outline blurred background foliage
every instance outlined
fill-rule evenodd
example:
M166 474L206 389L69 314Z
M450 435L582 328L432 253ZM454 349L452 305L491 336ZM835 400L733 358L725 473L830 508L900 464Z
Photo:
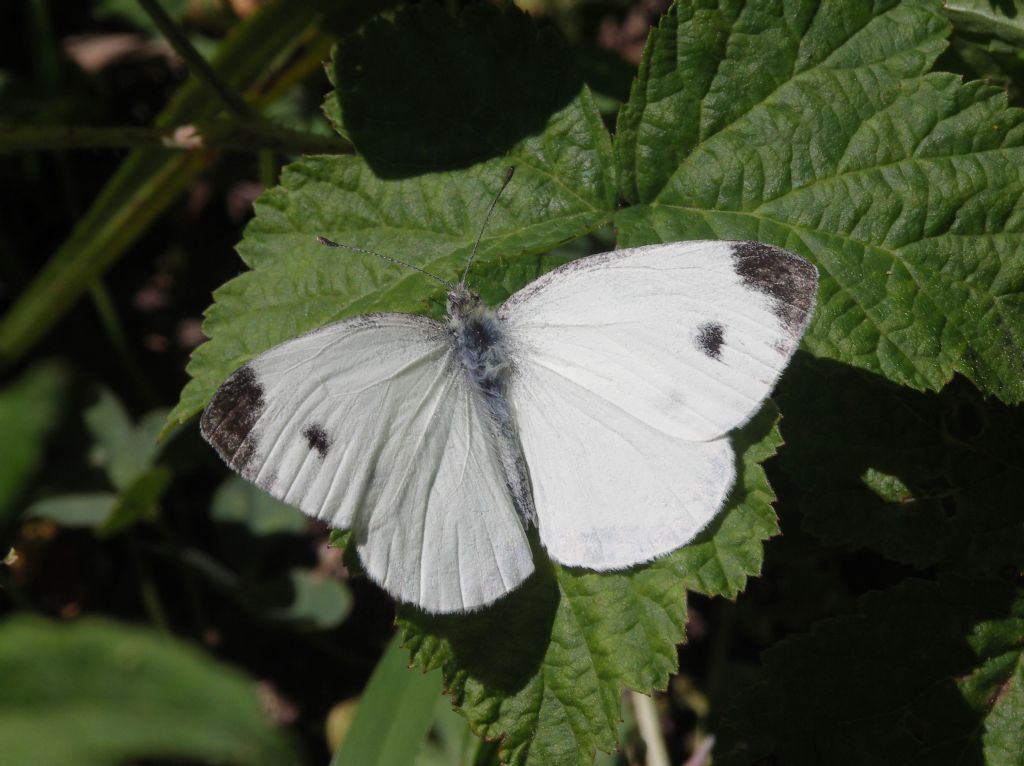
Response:
M190 424L157 443L155 439L185 382L187 356L202 341L201 316L214 289L243 269L233 250L260 191L276 182L281 167L301 152L348 152L320 110L330 86L322 66L335 40L393 4L387 0L160 0L161 9L229 87L245 95L245 104L223 104L200 85L146 3L129 0L10 0L0 5L0 358L0 531L5 559L0 571L0 666L5 689L0 705L0 739L8 764L215 763L482 764L496 761L497 746L477 741L440 691L440 675L407 671L408 658L393 639L393 604L365 579L349 577L339 550L328 545L328 530L229 474ZM709 712L754 678L760 652L821 618L850 611L860 594L899 582L914 570L904 557L824 547L783 514L783 535L767 544L765 570L735 602L692 597L680 667L667 692L623 707L620 754L599 757L599 763L684 762L707 730ZM518 5L564 37L609 126L628 93L650 25L668 8L664 0L529 0ZM1019 106L1024 81L1021 16L998 5L952 1L946 4L956 31L937 68L1000 82ZM804 492L773 460L766 466L781 497ZM205 147L189 151L180 124L210 125ZM976 391L945 392L948 409L979 407ZM606 233L587 243L591 251L611 245ZM250 110L274 121L241 120Z

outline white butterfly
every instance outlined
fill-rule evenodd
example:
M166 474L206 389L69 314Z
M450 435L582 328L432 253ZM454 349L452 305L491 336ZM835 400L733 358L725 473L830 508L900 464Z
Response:
M818 274L811 264L784 249L752 242L688 241L621 250L579 259L541 277L492 310L462 283L449 289L447 324L419 316L393 313L364 315L336 322L268 350L235 372L218 390L201 418L201 432L233 469L271 494L336 528L348 528L367 574L396 598L433 613L465 612L486 606L519 586L534 570L525 528L534 522L549 557L563 564L600 571L622 569L654 559L691 541L720 510L735 479L735 456L727 435L755 414L794 352L813 312Z

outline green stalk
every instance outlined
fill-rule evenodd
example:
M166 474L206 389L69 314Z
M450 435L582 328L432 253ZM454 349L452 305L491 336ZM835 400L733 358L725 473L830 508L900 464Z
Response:
M0 364L8 364L25 355L88 290L92 282L123 254L218 155L214 150L172 153L163 148L149 147L132 151L55 254L0 321ZM253 84L271 60L316 20L321 9L329 7L329 0L279 0L262 9L234 29L218 51L210 66L227 87L245 90ZM221 104L209 98L206 86L193 78L178 91L156 121L156 127L165 129L214 118L221 109ZM364 0L346 7L342 27L353 30L366 19L391 4L392 0ZM301 57L288 66L308 65ZM309 47L318 48L319 39L315 38ZM320 32L316 38L329 38L329 34ZM288 69L278 75L287 80Z
M218 96L225 107L237 117L246 120L261 117L250 104L233 89L220 80L219 76L199 53L174 21L155 0L136 0L149 16L166 39L185 62L192 74Z
M266 121L243 123L233 119L212 119L170 129L123 126L97 126L43 125L0 128L0 154L23 151L85 149L157 147L181 151L194 151L202 149L330 154L351 152L351 146L339 137L298 131Z
M159 406L160 400L155 389L151 386L131 350L127 337L109 293L102 281L97 279L90 288L90 292L93 304L107 333L107 338L126 371L140 393L152 406Z

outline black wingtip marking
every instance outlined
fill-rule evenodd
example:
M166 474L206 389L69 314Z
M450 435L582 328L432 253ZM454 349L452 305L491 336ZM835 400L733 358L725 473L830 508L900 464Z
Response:
M724 326L716 322L707 322L697 327L695 342L698 349L707 356L716 360L720 360L721 356L721 349L724 343Z
M200 433L218 452L228 465L243 475L247 475L250 466L256 454L257 442L253 429L265 407L264 390L251 366L245 365L230 376L218 390L200 418Z
M321 458L325 456L332 445L332 441L322 426L316 423L311 423L304 428L302 435L307 441L309 448L318 452Z
M804 259L782 248L756 242L732 242L736 272L749 288L773 297L775 305L775 312L793 337L799 337L815 305L818 275L817 269Z

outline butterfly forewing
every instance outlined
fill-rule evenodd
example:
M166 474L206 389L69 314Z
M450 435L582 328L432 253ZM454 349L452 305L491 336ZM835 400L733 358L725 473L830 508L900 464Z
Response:
M498 311L505 324L516 366L542 368L580 386L645 423L669 435L690 440L714 439L744 424L757 411L798 345L813 310L817 275L813 266L785 250L755 243L700 241L657 245L594 255L556 269L512 296Z
M232 375L215 395L200 421L203 435L234 469L276 497L337 528L351 528L358 553L370 577L397 598L436 613L470 610L490 603L518 585L533 569L531 554L508 489L486 411L476 390L456 362L446 328L430 319L402 314L365 315L327 326L265 352Z

